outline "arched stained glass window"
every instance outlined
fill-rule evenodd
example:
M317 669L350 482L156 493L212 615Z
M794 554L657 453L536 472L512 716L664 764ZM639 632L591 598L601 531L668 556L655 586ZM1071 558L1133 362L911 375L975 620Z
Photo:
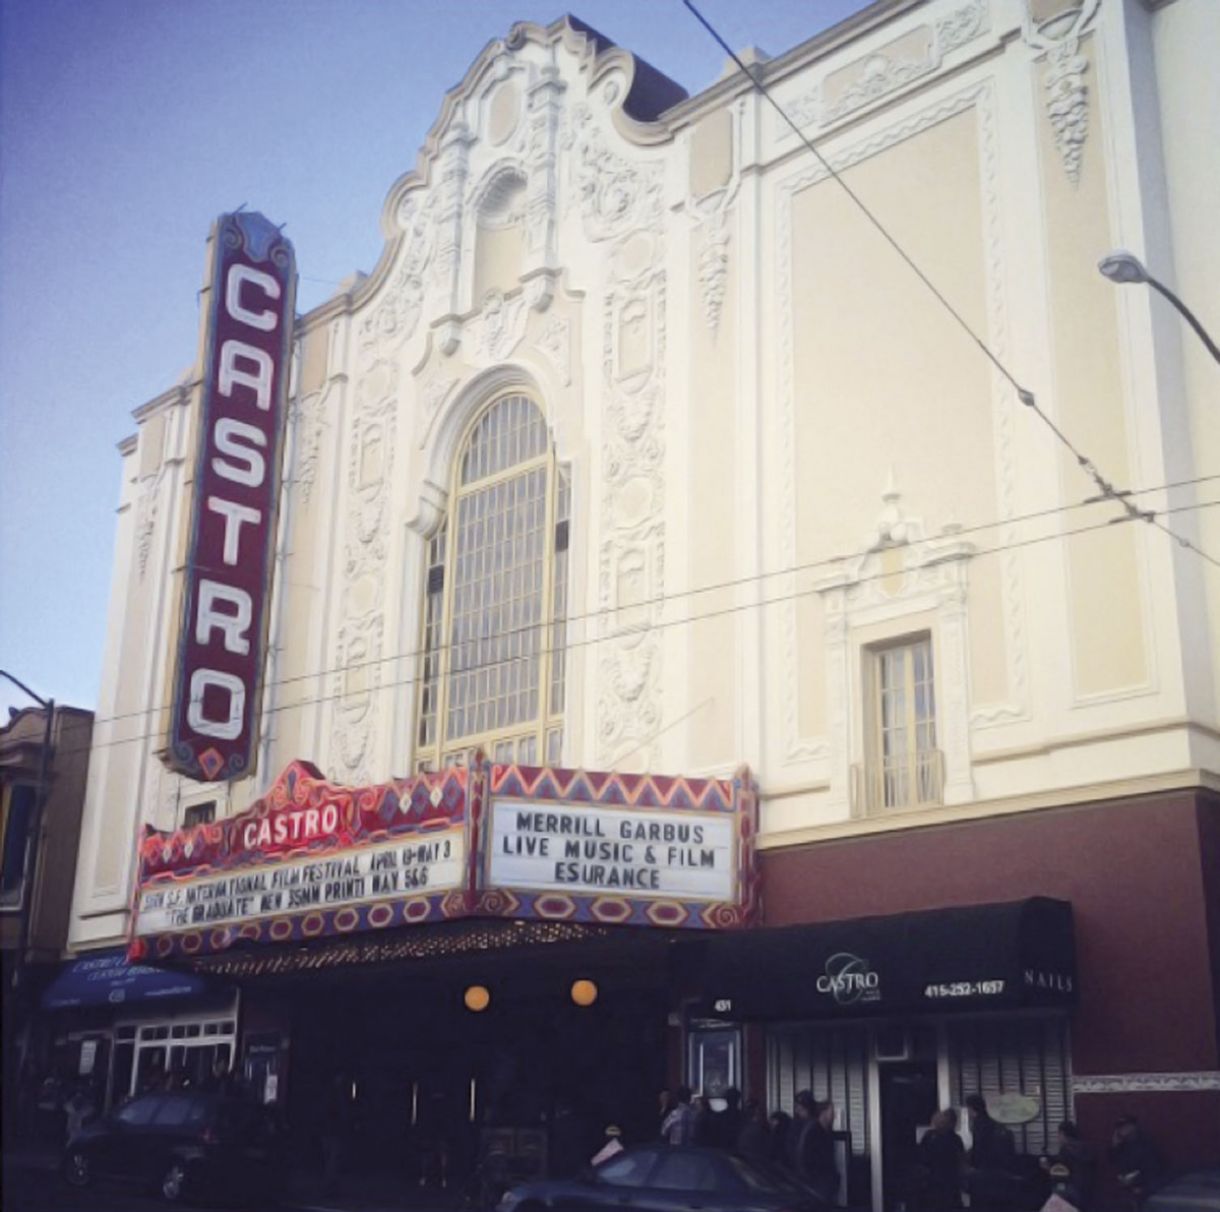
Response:
M416 764L421 769L463 761L474 750L482 747L493 760L556 765L562 757L570 495L569 475L556 464L544 416L531 398L517 392L498 397L472 424L457 456L448 512L429 544L424 593Z

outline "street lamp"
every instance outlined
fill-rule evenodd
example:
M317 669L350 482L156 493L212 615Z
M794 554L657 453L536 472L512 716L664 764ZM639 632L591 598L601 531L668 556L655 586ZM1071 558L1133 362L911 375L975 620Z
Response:
M1149 273L1143 264L1132 254L1124 250L1116 250L1098 262L1098 269L1104 277L1117 284L1147 284L1166 298L1190 324L1215 360L1220 364L1220 349L1197 318L1178 296Z

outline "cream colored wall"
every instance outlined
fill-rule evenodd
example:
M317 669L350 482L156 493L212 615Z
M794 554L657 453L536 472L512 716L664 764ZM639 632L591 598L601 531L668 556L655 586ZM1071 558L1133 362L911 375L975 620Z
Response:
M1114 288L1096 270L1097 261L1113 247L1106 184L1107 115L1097 112L1090 115L1094 136L1087 145L1077 182L1065 173L1049 122L1038 124L1042 190L1048 251L1048 288L1053 345L1056 416L1062 428L1116 484L1132 484ZM1143 687L1150 677L1143 607L1143 589L1135 532L1130 526L1107 528L1066 540L1074 693L1081 699ZM1078 501L1096 494L1096 487L1067 451L1059 452L1064 501ZM1073 515L1072 528L1103 523L1115 513L1111 505ZM1094 76L1098 70L1092 38L1082 50ZM1043 88L1049 66L1039 71Z
M997 517L989 371L952 322L929 301L921 285L865 222L833 181L826 180L798 192L792 201L792 263L796 441L796 565L814 565L867 547L891 471L906 508L933 532L948 523L987 524ZM920 263L936 265L941 288L978 331L987 325L975 114L967 110L848 170L844 176ZM1001 699L1007 690L996 564L980 558L971 569L972 662L977 694ZM817 736L825 725L820 607L812 601L801 605L799 633L801 735Z
M491 288L506 292L517 286L523 269L523 242L521 227L515 224L507 227L478 226L474 260L474 284L472 298L477 304Z
M1173 253L1171 287L1183 298L1216 342L1220 342L1220 237L1215 220L1220 194L1220 78L1215 66L1220 60L1220 15L1211 0L1179 0L1161 8L1151 17L1162 142ZM1216 407L1218 367L1200 341L1175 315L1179 329L1195 476L1220 476L1220 408ZM1203 576L1213 677L1212 724L1220 723L1220 574L1208 569ZM1204 552L1220 553L1220 508L1199 510L1197 539ZM1194 494L1194 501L1220 500L1220 478L1200 485ZM1159 265L1149 267L1163 277ZM1169 306L1158 298L1154 306Z

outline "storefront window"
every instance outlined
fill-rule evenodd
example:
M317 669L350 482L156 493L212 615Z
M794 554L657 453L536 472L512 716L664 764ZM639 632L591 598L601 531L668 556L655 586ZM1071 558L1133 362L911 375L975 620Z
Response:
M561 760L564 699L570 485L568 474L557 466L543 414L529 397L515 393L499 397L475 421L459 454L449 512L427 547L417 719L417 768L463 763L480 747L496 761L532 763Z
M218 1059L231 1066L236 1050L236 1021L230 1018L182 1018L177 1020L121 1025L116 1028L115 1063L110 1100L115 1104L132 1094L169 1088L188 1088L205 1083Z
M8 906L20 904L25 867L27 842L36 798L35 787L23 785L14 785L9 792L3 824L2 866L0 870L0 904Z

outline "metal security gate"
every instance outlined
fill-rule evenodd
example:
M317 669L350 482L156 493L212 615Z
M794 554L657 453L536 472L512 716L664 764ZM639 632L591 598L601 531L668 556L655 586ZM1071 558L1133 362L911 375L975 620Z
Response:
M1006 1093L1037 1096L1039 1115L1026 1125L1011 1125L1018 1152L1035 1155L1055 1151L1057 1126L1061 1121L1072 1118L1070 1044L1066 1017L1014 1017L949 1021L947 1035L951 1098L954 1105L961 1107L967 1094L978 1093L989 1099Z
M767 1034L767 1081L768 1109L793 1113L795 1093L804 1089L811 1090L815 1098L833 1101L839 1112L837 1126L850 1131L852 1153L862 1156L868 1152L869 1095L869 1038L865 1025L838 1026L785 1025L769 1028Z

